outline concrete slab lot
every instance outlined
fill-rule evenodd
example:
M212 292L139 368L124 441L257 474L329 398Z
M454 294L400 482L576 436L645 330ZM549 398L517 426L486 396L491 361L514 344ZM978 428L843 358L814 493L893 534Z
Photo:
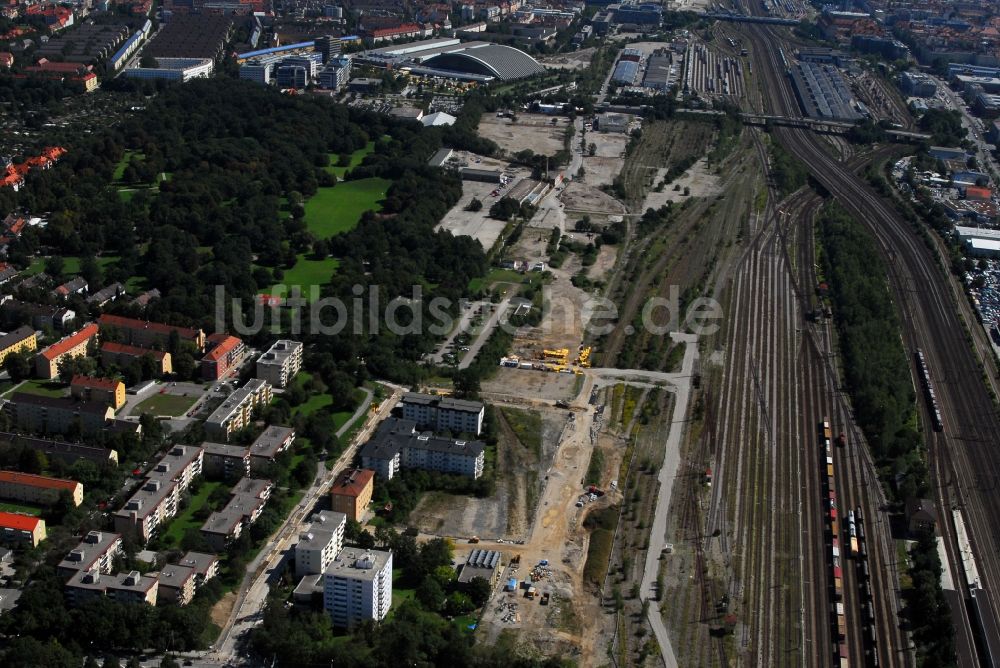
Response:
M518 113L516 123L507 118L498 118L492 113L485 113L480 120L478 132L482 137L490 139L497 143L502 149L510 154L514 154L524 150L530 150L537 154L551 155L564 148L565 127L571 122L566 117L554 117L541 114ZM556 124L551 124L554 119Z

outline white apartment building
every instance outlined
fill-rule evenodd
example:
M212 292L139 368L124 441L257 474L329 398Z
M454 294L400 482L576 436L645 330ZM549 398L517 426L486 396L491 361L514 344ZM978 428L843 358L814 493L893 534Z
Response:
M275 387L283 388L287 386L302 367L302 356L303 346L301 342L290 340L278 340L256 361L256 378L266 381Z
M159 525L177 513L179 497L190 484L192 479L202 472L204 448L187 445L175 445L155 466L140 489L127 501L124 507L114 513L115 532L123 534L131 533L142 543L149 541L155 534Z
M311 525L299 535L299 541L295 547L295 568L297 576L316 575L326 571L342 548L347 517L344 513L329 511L322 511L311 518Z
M222 437L228 440L229 436L249 424L255 408L270 403L272 395L270 382L258 379L251 379L241 388L233 392L223 402L207 419L204 426L207 434L211 437Z
M342 551L324 574L324 609L330 616L334 626L349 628L364 620L382 621L389 612L392 601L392 552L349 548Z
M404 419L413 420L418 426L436 431L453 431L480 435L486 407L480 402L463 400L417 393L405 393L401 401Z

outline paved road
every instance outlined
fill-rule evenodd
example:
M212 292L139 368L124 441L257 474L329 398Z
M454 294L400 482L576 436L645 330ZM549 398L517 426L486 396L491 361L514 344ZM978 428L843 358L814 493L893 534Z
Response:
M664 461L658 476L659 488L650 535L650 541L640 591L641 598L652 601L649 607L649 621L660 648L664 665L668 668L674 668L678 665L656 599L655 585L661 553L666 543L667 516L671 499L672 487L680 461L679 452L681 439L686 423L686 417L691 388L690 380L697 354L697 339L694 335L674 334L673 339L686 342L681 374L672 374L676 398L665 449Z
M361 388L366 395L364 400L355 411L353 415L337 430L336 435L339 438L343 436L354 424L357 419L368 410L374 397L372 391L367 388Z
M491 302L485 301L477 301L468 303L459 316L459 321L439 347L435 353L431 354L429 361L433 364L442 364L445 353L448 352L448 347L459 333L464 332L469 330L471 322L478 308L487 306Z
M512 297L507 297L494 308L492 313L474 340L470 343L469 350L466 352L459 365L460 370L468 367L476 357L484 344L499 322L501 317L505 314L509 306Z
M359 444L365 441L378 423L386 417L398 401L406 388L385 384L393 393L382 405L377 413L370 414L364 426L330 470L320 467L312 485L272 539L267 543L258 556L249 566L231 614L218 639L204 656L205 660L225 662L238 657L237 645L242 635L258 623L269 592L270 579L279 577L283 559L290 555L295 539L306 523L313 507L338 474L353 461Z

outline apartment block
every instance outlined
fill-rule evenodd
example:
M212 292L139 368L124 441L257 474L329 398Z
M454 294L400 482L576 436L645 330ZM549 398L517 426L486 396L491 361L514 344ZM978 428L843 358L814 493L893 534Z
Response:
M11 471L0 471L0 498L11 501L40 505L51 505L57 502L63 492L68 493L75 507L83 502L83 485L76 481L45 476Z
M8 355L17 352L34 352L37 348L37 341L35 332L33 328L26 326L22 326L13 331L0 336L0 366L4 363Z
M78 605L98 597L106 597L120 603L157 605L158 582L156 578L142 575L138 570L109 576L92 569L92 571L81 571L72 576L66 585L67 598L71 605Z
M337 477L330 488L331 507L334 511L345 514L347 518L356 521L361 521L365 511L371 501L375 473L372 469L353 468L342 471Z
M50 397L16 391L4 408L8 412L19 429L30 433L63 434L78 426L82 434L92 434L106 428L110 422L114 420L115 410L109 405L93 402L80 401L67 397Z
M223 378L233 370L238 369L246 355L247 348L240 338L228 335L212 335L207 338L209 349L201 361L201 367L202 377L206 380L217 380Z
M251 467L250 448L246 446L205 442L200 445L205 450L203 467L206 477L217 479L230 479L236 477L246 477L250 475Z
M58 376L58 365L60 361L66 358L86 356L91 342L96 340L100 330L96 324L91 323L53 344L41 350L35 358L36 372L39 377L45 379L51 379Z
M46 529L44 519L16 513L0 512L0 544L11 546L25 546L33 549L46 538Z
M82 445L77 443L70 443L39 438L8 432L0 432L0 449L22 447L40 452L46 455L50 460L55 459L71 464L81 459L87 459L99 464L109 462L114 465L118 465L118 454L116 450Z
M405 393L401 401L404 418L416 422L420 427L437 431L450 431L480 435L486 407L480 402L463 400L417 393Z
M480 441L466 441L436 436L428 432L418 432L412 420L389 418L382 423L371 438L361 449L360 454L363 467L371 469L386 479L390 479L402 468L412 468L464 475L477 478L482 475L485 462L485 445Z
M102 531L90 531L81 541L77 547L70 551L57 567L58 574L63 577L70 577L79 572L96 571L107 574L112 573L114 559L123 553L123 543L121 535L117 533Z
M227 440L232 433L241 429L249 424L255 408L265 405L271 401L271 386L268 382L258 379L251 379L246 385L230 394L216 410L209 416L204 425L206 433L212 437L221 437Z
M212 513L201 527L201 532L212 549L218 552L223 552L230 542L239 538L243 530L257 520L263 510L270 495L273 485L272 481L247 478L243 478L232 489L233 496L222 510Z
M274 461L278 454L287 450L291 447L295 439L295 432L293 428L276 425L270 425L256 438L249 448L251 472L256 472L266 463Z
M202 473L204 454L203 448L187 445L175 445L155 466L140 489L126 502L125 506L114 514L115 530L120 533L133 535L141 543L147 542L155 535L161 523L176 515L180 494L188 488L193 478Z
M213 554L204 553L189 551L180 559L179 564L193 569L196 577L196 587L199 587L209 580L213 578L218 574L219 564L218 558Z
M124 367L130 364L147 356L154 361L157 366L160 375L172 374L172 359L169 352L112 342L104 342L100 348L102 364L106 366L113 365Z
M300 370L302 365L302 356L303 346L301 342L289 340L278 340L268 350L259 357L256 363L256 378L269 382L272 386L282 388L286 387Z
M156 578L158 588L157 599L172 602L182 605L188 604L194 596L197 584L196 572L193 567L176 564L169 564L162 569Z
M342 548L347 516L339 512L322 511L312 517L310 526L299 535L299 540L295 547L295 571L297 576L313 575L325 572Z
M70 383L71 391L71 396L81 401L86 401L109 405L116 411L125 405L126 393L125 385L122 380L81 375L74 375Z
M102 314L98 319L101 330L105 332L104 339L115 341L135 346L165 348L169 342L171 334L175 333L180 341L189 343L195 347L198 352L204 352L206 345L206 336L201 329L187 328L107 314Z
M373 550L366 551L350 548L342 551L326 571L324 577L324 609L330 616L334 626L350 628L365 620L380 621L388 614L392 601L392 553Z

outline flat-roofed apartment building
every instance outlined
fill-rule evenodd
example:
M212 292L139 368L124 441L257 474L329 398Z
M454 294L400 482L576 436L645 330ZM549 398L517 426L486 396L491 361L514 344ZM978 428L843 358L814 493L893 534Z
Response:
M295 439L295 430L289 427L276 425L269 425L253 442L249 448L251 472L257 472L266 464L274 461L278 454L287 450L291 447Z
M285 388L301 369L303 345L301 342L290 340L278 340L270 348L259 357L256 363L256 378L265 380L275 387Z
M96 324L92 323L39 351L35 359L36 372L39 377L45 379L51 379L58 376L58 366L61 360L68 358L86 356L90 342L96 340L100 330Z
M156 577L158 588L157 599L174 602L180 605L187 605L194 596L197 585L197 576L193 567L177 564L167 564Z
M239 538L243 530L258 519L266 504L273 487L272 481L248 478L243 478L233 487L231 499L222 510L212 513L201 527L201 533L213 550L220 552L224 550L230 542Z
M217 556L213 554L189 551L180 559L179 564L193 569L196 576L196 587L201 587L204 583L218 575L219 561Z
M59 563L57 571L60 576L68 578L79 572L96 570L102 573L108 574L112 573L115 558L123 553L123 543L121 535L117 533L104 531L89 531L82 539L78 546L69 552L65 558Z
M348 548L340 553L324 573L324 609L330 616L334 626L350 628L365 620L380 621L387 615L392 603L392 553L374 550L363 550Z
M23 326L0 336L0 366L4 363L8 355L18 352L34 352L37 348L37 341L35 332L33 328L27 326Z
M330 489L331 506L333 510L344 514L353 521L361 521L366 508L371 501L373 490L374 471L370 469L358 468L351 468L341 472L334 481Z
M325 572L342 548L347 517L342 512L322 511L310 517L311 524L299 534L299 540L295 547L295 571L297 576L315 575Z
M371 469L388 481L402 468L416 468L463 475L478 478L482 475L485 462L485 445L480 441L466 441L436 436L428 432L418 432L415 421L389 417L378 428L373 436L360 449L361 466Z
M206 433L213 438L223 438L227 440L232 433L241 429L249 424L255 408L265 405L271 401L271 386L268 382L258 379L251 379L242 387L236 390L225 399L222 403L206 420L204 426Z
M67 599L71 605L79 605L94 598L105 597L121 603L156 605L158 590L158 578L143 575L138 571L108 575L95 570L78 572L70 578L66 585Z
M192 479L202 472L204 452L200 447L188 445L174 445L168 453L159 460L140 489L134 493L122 508L114 513L115 530L119 533L133 535L141 543L148 542L156 533L161 523L177 514L180 495L190 484Z
M12 546L25 546L33 548L46 539L46 527L43 519L18 513L0 512L0 544Z
M101 329L105 332L103 336L106 340L115 341L133 346L166 348L172 333L176 333L179 340L194 346L198 352L204 352L206 344L206 337L204 332L200 329L182 327L107 314L103 314L97 319Z
M456 399L418 393L405 393L401 399L403 418L416 422L418 426L437 431L450 431L474 434L478 436L481 432L485 411L484 405L480 402Z
M75 506L79 506L83 500L83 485L76 481L45 476L11 471L0 471L0 498L12 501L41 505L51 505L57 502L63 492L67 493Z
M205 475L211 478L219 478L226 479L246 477L250 475L251 467L250 448L246 446L209 442L204 442L200 445L205 451L203 468Z
M125 367L135 361L148 357L154 361L160 375L172 374L172 359L169 352L114 342L103 342L100 348L101 358L103 365L115 365L119 367Z
M109 405L116 411L124 405L126 400L126 392L125 385L120 379L106 378L82 375L73 375L70 385L72 397L82 401L90 401Z
M30 433L65 434L77 425L82 434L92 434L106 428L114 419L115 412L112 407L103 403L80 401L67 397L54 397L37 395L23 392L15 392L5 407L19 429Z

